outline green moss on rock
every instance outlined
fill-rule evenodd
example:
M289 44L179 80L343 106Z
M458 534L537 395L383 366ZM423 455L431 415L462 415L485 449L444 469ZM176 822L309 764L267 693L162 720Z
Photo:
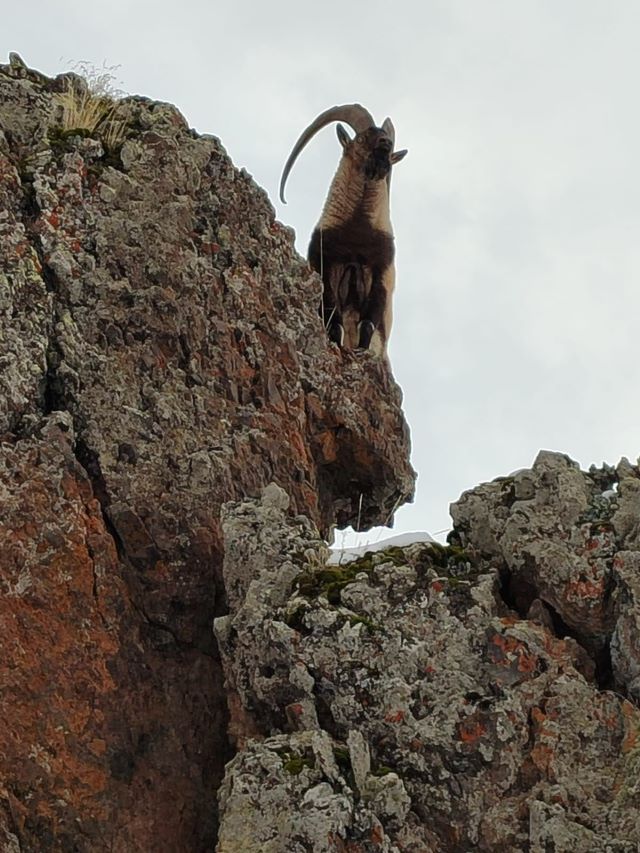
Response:
M299 775L305 767L311 769L315 768L315 757L312 752L307 751L302 755L294 751L284 748L274 750L280 758L283 764L283 768L289 775Z
M315 570L307 566L303 572L299 575L295 583L295 587L302 596L311 600L324 595L331 604L339 604L341 600L341 592L348 585L354 582L359 574L365 574L371 578L374 569L381 564L390 562L395 566L407 565L408 561L403 549L392 545L388 549L372 552L368 552L360 558L341 565L330 565Z
M350 625L353 626L361 624L366 628L369 634L373 634L375 632L380 630L381 626L367 617L353 614L348 617Z
M88 128L78 128L64 129L58 126L54 126L49 128L47 136L50 145L55 154L60 154L65 153L71 150L73 146L71 141L75 138L91 138L93 134Z
M393 769L383 764L377 765L379 766L371 768L371 773L373 776L380 777L387 775L390 773L395 772Z
M305 767L311 768L311 769L315 767L315 762L313 759L303 756L293 755L287 760L283 762L284 771L292 775L299 775Z
M324 595L331 604L339 604L341 600L341 592L349 584L354 582L357 575L363 572L370 575L372 568L366 569L362 566L360 561L355 561L341 566L327 566L317 571L306 571L299 575L295 583L296 588L303 597L312 600Z

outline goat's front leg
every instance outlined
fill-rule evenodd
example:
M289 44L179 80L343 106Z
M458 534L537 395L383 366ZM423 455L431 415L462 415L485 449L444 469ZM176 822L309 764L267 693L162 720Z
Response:
M374 332L378 330L386 345L387 331L384 327L384 321L387 305L387 294L381 270L373 270L371 290L367 299L362 308L358 328L358 348L369 349Z

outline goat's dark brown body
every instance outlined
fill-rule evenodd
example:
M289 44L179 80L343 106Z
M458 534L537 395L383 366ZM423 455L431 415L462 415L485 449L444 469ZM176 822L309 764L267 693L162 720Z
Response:
M391 294L388 290L388 270L393 267L394 241L392 236L384 231L372 228L362 215L357 215L341 226L314 230L309 246L308 257L310 266L321 275L324 285L322 315L330 338L341 345L346 342L349 347L368 348L375 329L384 336L385 328L384 319Z

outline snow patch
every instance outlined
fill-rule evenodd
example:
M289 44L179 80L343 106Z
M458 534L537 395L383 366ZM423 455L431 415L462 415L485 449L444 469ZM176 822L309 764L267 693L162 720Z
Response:
M428 532L409 532L400 534L375 542L353 547L332 549L331 554L327 562L328 565L339 565L353 561L362 557L367 553L380 551L390 547L405 547L417 543L436 543L436 541Z

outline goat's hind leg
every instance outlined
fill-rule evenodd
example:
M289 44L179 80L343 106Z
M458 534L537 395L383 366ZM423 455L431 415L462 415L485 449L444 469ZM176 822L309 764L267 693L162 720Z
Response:
M342 315L338 305L338 301L336 297L337 288L332 280L334 275L330 274L329 281L324 283L322 306L322 313L324 325L330 340L342 347L344 343L344 329Z

